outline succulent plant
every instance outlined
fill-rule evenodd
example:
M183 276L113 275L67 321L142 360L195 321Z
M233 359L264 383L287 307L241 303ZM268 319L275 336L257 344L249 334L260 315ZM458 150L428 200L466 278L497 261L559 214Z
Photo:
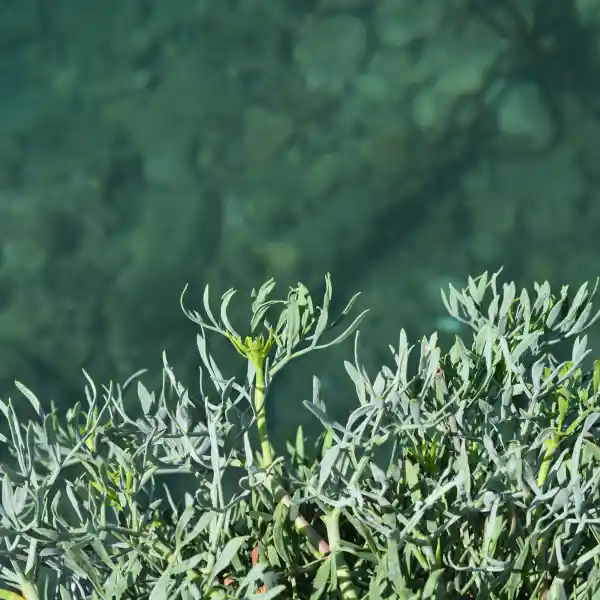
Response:
M270 299L276 282L270 280L252 294L250 326L243 336L235 329L226 313L235 291L224 293L217 318L213 313L207 286L200 312L181 307L198 328L197 341L201 367L199 394L184 387L163 352L163 383L159 390L147 390L137 373L123 384L111 383L99 389L88 376L84 399L62 415L53 404L47 412L33 392L17 381L17 388L35 411L34 418L20 418L12 400L0 404L10 434L0 437L3 446L0 566L0 600L145 599L149 600L250 598L345 599L593 599L600 598L600 464L599 429L600 361L592 361L584 332L598 317L591 306L597 287L581 286L573 296L565 286L556 296L547 283L535 286L535 296L509 282L498 289L498 275L485 273L460 291L452 287L442 296L450 315L472 329L471 340L457 339L447 352L442 352L435 333L411 346L403 329L396 347L390 347L390 362L371 378L359 358L358 329L366 310L341 327L358 298L354 296L337 319L331 319L332 285L327 275L322 303L316 307L307 288L300 283L281 300ZM308 438L300 426L284 457L273 449L266 426L272 380L298 357L339 343L354 335L354 357L344 365L356 389L357 404L343 424L330 416L317 377L313 381L313 397L303 403L324 431L318 438ZM209 352L212 335L223 335L248 365L242 381L223 374ZM193 493L179 493L168 481L174 475L186 475L195 482ZM566 339L574 339L570 355L559 359Z

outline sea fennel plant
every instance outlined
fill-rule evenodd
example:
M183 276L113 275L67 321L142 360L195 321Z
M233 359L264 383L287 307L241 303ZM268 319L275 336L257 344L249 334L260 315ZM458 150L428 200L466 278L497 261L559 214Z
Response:
M253 293L248 335L239 335L226 313L234 291L226 292L215 318L206 287L201 311L183 310L198 326L197 344L202 365L199 396L184 387L163 353L163 384L158 392L147 390L137 374L122 385L112 384L99 390L88 377L85 399L61 416L53 406L47 415L35 395L20 383L17 388L35 409L36 418L22 423L12 402L0 403L10 434L0 440L5 447L2 476L0 599L123 599L274 598L407 599L600 599L600 467L599 428L600 362L591 360L584 331L598 318L590 304L596 290L583 285L573 296L565 286L555 295L547 283L535 286L535 297L509 283L498 289L498 273L469 280L465 289L442 294L447 310L473 333L442 353L435 334L410 347L403 329L389 363L371 379L359 360L357 328L365 312L340 329L356 300L354 296L338 319L330 320L331 282L327 276L324 299L318 308L301 283L282 300L272 300L273 280ZM324 431L309 444L300 427L285 456L273 449L266 425L272 379L299 356L331 346L354 334L354 358L344 364L356 390L357 404L343 424L330 417L316 377L312 399L303 403ZM210 356L210 336L223 335L248 365L243 381L226 376ZM178 492L168 479L186 474L193 483L189 493ZM568 338L574 339L565 361L559 359ZM129 408L132 395L141 409L136 414Z

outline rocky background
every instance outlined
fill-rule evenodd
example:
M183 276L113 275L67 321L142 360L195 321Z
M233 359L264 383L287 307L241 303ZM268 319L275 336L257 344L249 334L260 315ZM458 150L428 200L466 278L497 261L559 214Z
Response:
M209 282L216 300L229 287L239 288L242 308L252 287L275 276L282 294L300 279L320 295L325 271L331 271L338 301L360 290L372 312L361 333L363 359L373 367L385 362L402 326L413 340L436 329L450 337L457 329L445 316L438 288L504 265L504 276L526 286L548 278L555 286L597 278L600 260L600 0L236 0L3 0L0 6L0 390L15 398L14 378L25 382L45 401L67 407L82 398L83 367L99 382L122 381L140 367L158 375L163 347L183 377L196 386L195 330L179 311L179 293L189 281L188 306L200 307L202 288ZM298 421L300 401L310 395L312 372L323 378L326 399L340 410L353 400L340 363L353 352L350 343L304 362L282 379L271 398L278 436L286 437ZM228 374L236 372L236 353L218 345L213 349ZM236 316L242 329L248 314L241 309Z

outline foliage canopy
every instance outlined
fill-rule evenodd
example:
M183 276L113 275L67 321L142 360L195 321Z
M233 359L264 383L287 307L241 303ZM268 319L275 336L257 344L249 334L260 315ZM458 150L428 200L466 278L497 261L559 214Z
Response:
M517 293L514 282L498 286L498 275L484 274L459 291L451 287L442 297L450 314L472 330L471 340L459 339L443 354L434 334L411 346L403 329L396 347L390 347L390 362L371 378L358 357L358 330L364 311L342 328L355 306L356 295L337 318L330 317L332 286L327 275L324 298L318 307L302 283L280 300L272 300L273 280L253 292L248 336L239 335L226 314L235 291L225 292L216 317L206 287L201 311L182 309L199 327L197 345L202 365L199 396L184 387L163 353L163 384L158 391L147 390L137 374L124 383L97 387L88 376L84 399L62 415L53 406L47 414L35 394L17 381L17 387L36 412L35 419L21 421L11 399L0 404L10 434L0 438L8 458L0 467L2 478L0 600L84 599L149 600L250 598L355 599L600 599L600 464L599 429L600 361L590 361L585 330L600 316L591 309L597 287L581 286L574 295L565 287L553 295L547 282ZM356 405L343 424L330 417L316 377L312 397L303 404L324 429L318 440L307 440L300 426L284 457L275 454L267 430L268 390L274 377L299 356L337 344L354 334L354 359L344 364L356 390ZM246 377L240 382L223 374L209 352L210 335L224 335L247 364ZM175 473L195 478L196 492L175 499L168 479ZM559 342L574 340L568 361L556 357ZM131 395L137 397L138 415L125 408Z

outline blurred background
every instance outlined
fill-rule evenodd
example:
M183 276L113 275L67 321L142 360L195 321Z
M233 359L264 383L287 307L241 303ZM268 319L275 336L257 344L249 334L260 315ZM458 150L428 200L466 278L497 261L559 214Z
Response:
M149 0L0 0L0 396L16 398L15 379L25 382L47 406L52 399L64 409L83 399L84 368L98 384L123 380L140 368L149 368L148 386L160 375L162 350L192 390L197 389L196 328L181 313L178 296L189 282L188 308L200 308L203 287L209 282L215 303L230 286L241 290L232 317L242 331L248 322L250 290L275 276L281 297L300 280L320 297L325 272L331 271L337 303L362 290L359 306L373 309L361 329L361 357L371 369L390 362L389 349L404 326L412 343L437 329L447 345L460 330L445 315L439 288L504 266L503 278L530 287L547 279L556 287L596 279L600 269L600 0ZM283 374L271 397L270 418L277 422L276 439L287 438L299 422L318 429L300 403L311 396L312 373L323 379L324 399L339 413L356 403L343 371L343 359L352 359L352 340L343 345L311 357ZM213 349L226 375L245 372L234 350L218 344Z

